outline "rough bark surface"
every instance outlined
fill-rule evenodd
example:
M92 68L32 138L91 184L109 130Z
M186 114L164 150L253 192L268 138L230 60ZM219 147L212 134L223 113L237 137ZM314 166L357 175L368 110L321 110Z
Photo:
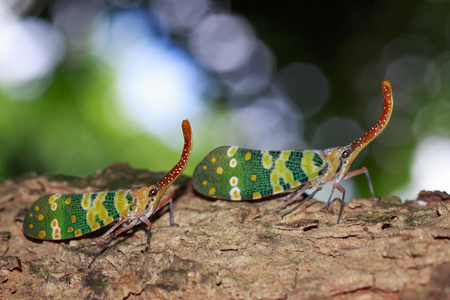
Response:
M394 195L383 199L356 199L351 203L346 204L342 223L336 226L340 202L335 200L327 209L322 203L311 200L283 220L279 214L263 215L280 204L277 200L251 202L212 201L194 195L189 178L180 178L169 191L167 195L177 194L174 204L175 221L179 226L170 226L167 209L152 218L153 226L150 252L146 252L146 227L138 226L114 240L104 253L87 269L93 254L101 248L83 246L100 235L102 230L75 240L58 242L42 242L26 238L22 231L23 217L34 201L46 193L76 193L134 187L155 182L164 175L141 170L135 170L124 164L114 164L92 177L80 178L31 174L15 180L8 180L0 184L0 299L74 299L118 299L181 298L202 299L244 298L267 299L302 298L325 299L450 299L450 195L438 192L422 192L418 198L430 204L422 206L412 200L404 203Z

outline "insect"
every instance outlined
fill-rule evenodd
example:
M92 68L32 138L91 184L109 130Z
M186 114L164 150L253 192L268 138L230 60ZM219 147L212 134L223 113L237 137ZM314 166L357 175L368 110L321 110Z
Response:
M234 146L221 146L211 151L196 167L193 174L193 181L194 189L200 194L213 198L235 200L250 200L259 199L286 192L288 193L279 199L286 200L280 207L266 213L278 212L300 197L308 190L314 188L315 190L296 206L282 216L293 212L302 204L314 196L327 183L333 188L327 203L327 207L335 189L342 193L342 199L337 224L341 218L346 190L338 183L342 180L364 173L367 179L372 197L375 197L367 168L363 167L357 170L349 171L350 166L361 150L383 131L390 120L393 108L393 99L391 86L387 80L382 82L382 92L384 105L381 116L377 124L350 145L320 150L290 150L280 151L247 149Z
M105 245L94 257L89 267L116 236L141 223L145 223L148 227L147 242L150 246L150 236L152 224L147 218L170 202L170 223L174 226L173 220L172 197L163 198L164 194L170 186L184 170L190 157L192 146L192 133L189 121L187 119L182 122L182 128L184 136L184 146L180 160L164 178L155 184L131 189L78 194L60 194L46 195L37 200L26 214L23 225L24 233L29 237L46 240L58 240L75 238L99 229L113 222L117 221L107 232L86 246L95 245L105 240Z

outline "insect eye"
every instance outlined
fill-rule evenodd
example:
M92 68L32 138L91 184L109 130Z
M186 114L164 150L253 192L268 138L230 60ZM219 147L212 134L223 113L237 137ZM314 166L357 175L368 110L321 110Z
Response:
M342 158L348 158L349 157L349 153L346 149L342 154Z
M157 192L156 188L152 188L149 192L149 196L152 197L156 196Z

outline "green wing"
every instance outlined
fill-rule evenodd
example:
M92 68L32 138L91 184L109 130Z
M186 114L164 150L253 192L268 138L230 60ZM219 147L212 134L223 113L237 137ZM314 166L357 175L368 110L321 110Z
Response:
M197 165L193 175L194 188L200 193L215 198L238 200L246 200L257 199L293 189L321 175L326 167L325 161L320 156L317 151L285 151L255 150L231 146L222 146L213 150Z
M118 219L125 214L130 211L132 203L134 199L128 191L110 191L108 192L102 192L78 194L60 194L46 195L37 200L25 216L23 228L26 235L34 238L51 240L58 239L67 239L80 236L96 230Z

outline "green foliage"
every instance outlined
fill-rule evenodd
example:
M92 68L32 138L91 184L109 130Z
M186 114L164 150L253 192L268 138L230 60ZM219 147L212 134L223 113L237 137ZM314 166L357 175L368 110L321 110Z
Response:
M179 150L173 150L164 145L158 138L150 136L134 125L121 113L112 94L113 77L112 72L103 65L91 61L76 68L65 65L59 68L54 75L52 84L42 95L35 99L24 101L13 100L4 94L0 95L0 110L2 114L0 121L0 139L2 143L0 150L0 180L13 177L31 171L80 176L91 174L113 162L118 161L126 162L135 167L149 169L153 171L166 171L171 169L179 159L184 140L179 141Z

